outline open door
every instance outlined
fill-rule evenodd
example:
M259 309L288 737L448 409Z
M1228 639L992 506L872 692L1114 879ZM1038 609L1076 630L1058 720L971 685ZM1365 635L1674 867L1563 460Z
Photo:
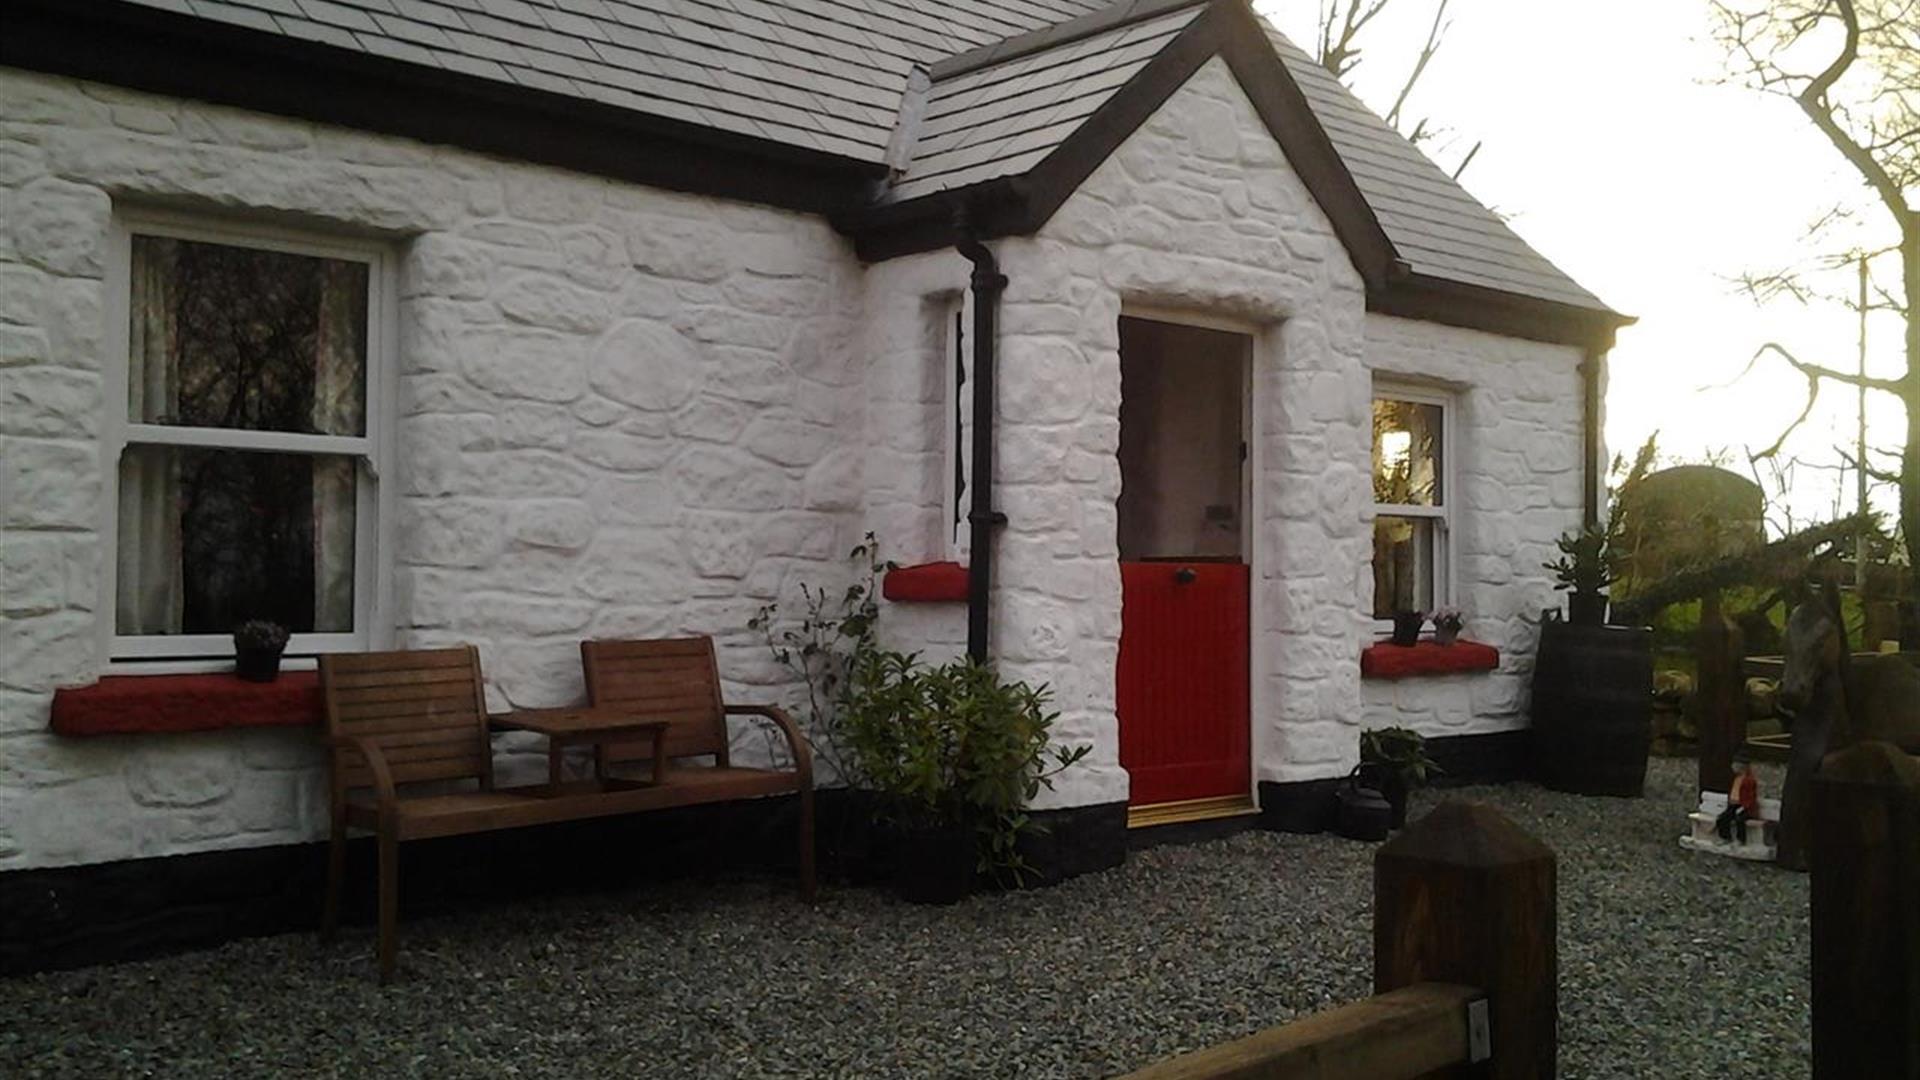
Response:
M1250 338L1242 334L1128 317L1121 320L1122 402L1120 420L1121 494L1117 508L1123 608L1116 694L1121 762L1131 776L1131 824L1146 824L1239 812L1250 806L1249 589L1245 428Z

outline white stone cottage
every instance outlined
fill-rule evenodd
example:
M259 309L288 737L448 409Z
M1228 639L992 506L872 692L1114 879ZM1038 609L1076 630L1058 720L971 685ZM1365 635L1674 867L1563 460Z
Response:
M1311 796L1351 768L1362 726L1410 724L1464 777L1512 771L1526 724L1526 686L1554 537L1596 514L1604 358L1622 318L1570 280L1236 0L14 0L0 35L0 901L164 875L210 852L295 852L317 864L325 797L322 745L312 727L264 715L213 731L137 731L234 723L214 708L150 724L141 701L180 673L230 669L232 623L265 613L294 625L292 654L475 642L495 706L555 705L579 699L581 637L715 634L730 689L749 701L792 693L747 621L764 602L848 578L847 550L870 529L902 564L956 564L897 574L882 618L890 641L948 656L971 644L1012 676L1053 686L1061 739L1094 747L1045 799L1063 862L1099 866L1120 858L1130 803L1135 823L1264 807L1270 824L1310 827ZM1437 671L1362 663L1393 610L1457 606L1480 650L1416 649ZM55 692L107 680L123 696L125 725L53 731Z

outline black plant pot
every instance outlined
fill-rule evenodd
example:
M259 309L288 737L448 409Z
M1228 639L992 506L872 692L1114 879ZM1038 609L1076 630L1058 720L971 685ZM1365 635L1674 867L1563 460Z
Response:
M1404 828L1407 821L1409 794L1409 787L1404 778L1396 772L1390 771L1381 780L1381 792L1388 801L1392 810L1391 819L1391 827L1396 830Z
M1393 617L1393 629L1390 639L1391 644L1402 646L1411 646L1417 644L1421 630L1425 622L1425 614L1420 612L1396 612Z
M913 903L942 905L956 903L971 892L975 881L976 849L973 831L963 826L949 824L896 831L891 838L891 867L895 892L903 899Z
M236 654L236 674L240 679L253 682L271 682L277 680L283 650L237 649Z
M1369 762L1362 765L1360 775L1360 784L1378 791L1391 807L1390 828L1397 830L1405 827L1410 789L1404 774L1380 762Z
M1568 620L1571 625L1586 627L1597 627L1604 624L1609 600L1605 594L1589 592L1573 591L1568 595Z

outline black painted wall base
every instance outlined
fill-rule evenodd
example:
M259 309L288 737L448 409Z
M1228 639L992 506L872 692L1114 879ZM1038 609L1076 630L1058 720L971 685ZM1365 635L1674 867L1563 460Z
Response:
M325 843L264 847L0 873L0 976L157 956L245 937L316 929L325 880ZM403 918L537 895L620 889L672 877L750 872L796 875L798 799L788 796L405 844L401 848ZM1045 885L1120 864L1126 854L1126 806L1117 803L1033 813L1040 829L1024 839L1021 851L1033 871L1027 885ZM871 807L857 793L837 789L818 792L816 839L824 878L867 885L879 878ZM375 878L373 841L362 836L351 841L344 917L351 922L372 922Z
M325 845L319 842L0 873L0 976L153 956L244 937L314 929L324 886ZM796 871L797 799L785 797L414 843L403 846L402 910L414 916L527 896L629 887L667 876L748 872L793 875ZM1020 850L1032 870L1027 885L1048 885L1122 864L1130 847L1178 836L1130 836L1124 802L1034 813L1039 829L1024 839ZM818 793L817 840L823 877L848 884L874 884L885 875L872 807L859 793L836 789ZM1427 753L1443 767L1436 785L1506 782L1529 777L1529 732L1430 738ZM1315 833L1329 828L1337 779L1259 784L1260 828ZM371 922L374 878L372 841L360 837L351 845L346 918Z
M1427 754L1442 770L1430 778L1431 785L1441 787L1502 783L1531 779L1531 731L1525 729L1497 733L1429 738L1426 742ZM1333 778L1283 783L1263 781L1259 784L1260 828L1297 833L1316 833L1332 828L1334 796L1344 779Z

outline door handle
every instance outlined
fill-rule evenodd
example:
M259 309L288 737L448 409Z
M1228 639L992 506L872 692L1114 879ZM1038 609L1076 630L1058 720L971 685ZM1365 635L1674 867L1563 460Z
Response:
M1190 567L1181 567L1174 575L1175 583L1183 585L1192 583L1197 577L1196 571Z

